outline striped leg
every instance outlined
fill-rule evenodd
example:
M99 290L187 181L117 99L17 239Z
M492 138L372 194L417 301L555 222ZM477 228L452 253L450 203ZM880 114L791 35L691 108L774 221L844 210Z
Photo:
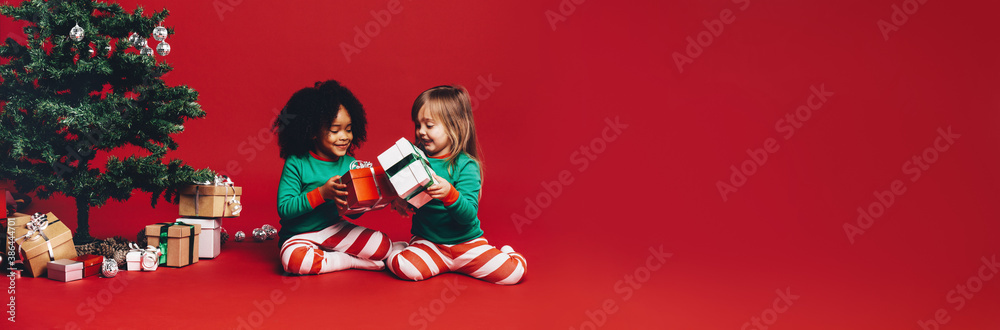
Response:
M526 262L523 256L512 249L508 246L504 246L504 251L489 245L484 236L470 241L452 246L451 253L455 258L452 266L455 272L466 274L492 283L510 285L520 283L526 271Z
M341 222L317 232L319 237L324 238L318 241L322 247L330 250L339 251L364 259L373 260L385 260L391 248L391 242L386 235L381 232L355 225L346 221Z
M374 270L384 269L384 262L364 259L338 251L332 251L320 245L329 235L338 233L336 224L317 232L303 233L289 238L282 246L280 253L283 268L287 272L294 274L318 274L354 268Z
M409 246L401 251L392 255L387 262L387 266L391 272L401 279L416 281L424 280L449 270L444 260L446 258L439 249L439 245L433 243L429 241L415 237L411 242Z

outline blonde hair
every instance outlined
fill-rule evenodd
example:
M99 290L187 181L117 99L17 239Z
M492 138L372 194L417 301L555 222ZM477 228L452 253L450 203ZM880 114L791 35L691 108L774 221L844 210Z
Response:
M417 97L412 107L411 118L414 123L419 123L418 115L421 108L426 106L431 116L441 121L451 142L450 154L445 158L450 173L460 153L465 153L480 165L480 172L482 176L482 155L476 134L475 125L468 91L460 85L441 85L426 90Z

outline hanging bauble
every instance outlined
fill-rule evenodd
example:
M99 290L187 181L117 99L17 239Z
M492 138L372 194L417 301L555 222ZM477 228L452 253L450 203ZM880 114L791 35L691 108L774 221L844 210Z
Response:
M157 53L161 55L162 56L166 56L170 53L171 49L171 47L167 42L163 41L162 41L157 45L156 49Z
M143 46L140 51L140 55L154 56L153 55L153 49L147 46Z
M152 34L153 38L158 41L162 41L166 39L168 35L168 31L165 27L161 26L158 26L153 30Z
M147 45L147 42L145 38L136 33L131 33L128 39L129 42L132 46L133 47L137 49L141 49Z
M74 41L81 41L84 37L85 33L84 29L77 24L71 30L69 34L69 37Z

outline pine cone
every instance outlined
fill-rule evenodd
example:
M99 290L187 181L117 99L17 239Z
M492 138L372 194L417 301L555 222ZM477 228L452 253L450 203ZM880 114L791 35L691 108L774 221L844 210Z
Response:
M148 241L146 236L145 233L145 229L141 229L137 234L136 237L136 241L138 245L142 248L144 248L148 245Z
M221 245L225 245L229 238L229 236L228 232L223 231L220 236L221 236L220 243Z

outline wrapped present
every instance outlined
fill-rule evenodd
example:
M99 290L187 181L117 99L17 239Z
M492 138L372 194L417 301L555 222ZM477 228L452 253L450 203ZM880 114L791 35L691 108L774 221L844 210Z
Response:
M201 230L201 226L197 224L188 224L181 222L173 223L159 223L145 226L145 232L149 246L158 247L163 254L159 257L159 264L164 264L170 267L183 267L198 262L199 237Z
M242 188L235 185L228 177L222 176L217 176L213 182L201 182L196 184L183 187L179 190L180 197L179 204L179 215L189 217L207 217L211 218L224 217L237 217L241 214L242 206L240 200L242 193Z
M155 271L158 267L160 258L162 254L159 248L151 246L147 246L145 250L133 243L129 243L130 251L126 254L127 270L130 271Z
M126 269L129 271L141 271L142 269L141 265L142 257L144 250L143 249L139 249L137 245L130 243L131 250L126 254ZM157 265L159 256L157 256Z
M402 137L391 147L377 157L379 162L389 177L389 181L397 194L416 208L421 207L432 199L425 190L435 183L433 179L434 173L430 166L424 153Z
M215 258L221 253L221 218L207 219L183 218L178 218L177 221L189 224L197 224L201 226L201 233L199 238L198 251L199 258Z
M80 261L69 259L61 259L53 261L47 263L47 275L50 279L64 282L68 282L82 279L84 274L84 263Z
M14 242L19 244L21 257L25 265L26 276L41 277L46 273L47 262L63 259L69 259L77 256L76 249L72 242L72 233L53 213L43 214L36 213L30 216L13 217Z
M347 186L348 196L347 195L348 209L345 215L361 213L373 210L381 209L390 204L392 200L396 195L386 174L381 166L373 166L370 162L362 161L355 161L350 165L350 169L346 174L341 177L341 182Z
M83 263L83 277L87 277L97 275L99 274L105 257L91 254L87 254L70 259L75 261L79 261Z

